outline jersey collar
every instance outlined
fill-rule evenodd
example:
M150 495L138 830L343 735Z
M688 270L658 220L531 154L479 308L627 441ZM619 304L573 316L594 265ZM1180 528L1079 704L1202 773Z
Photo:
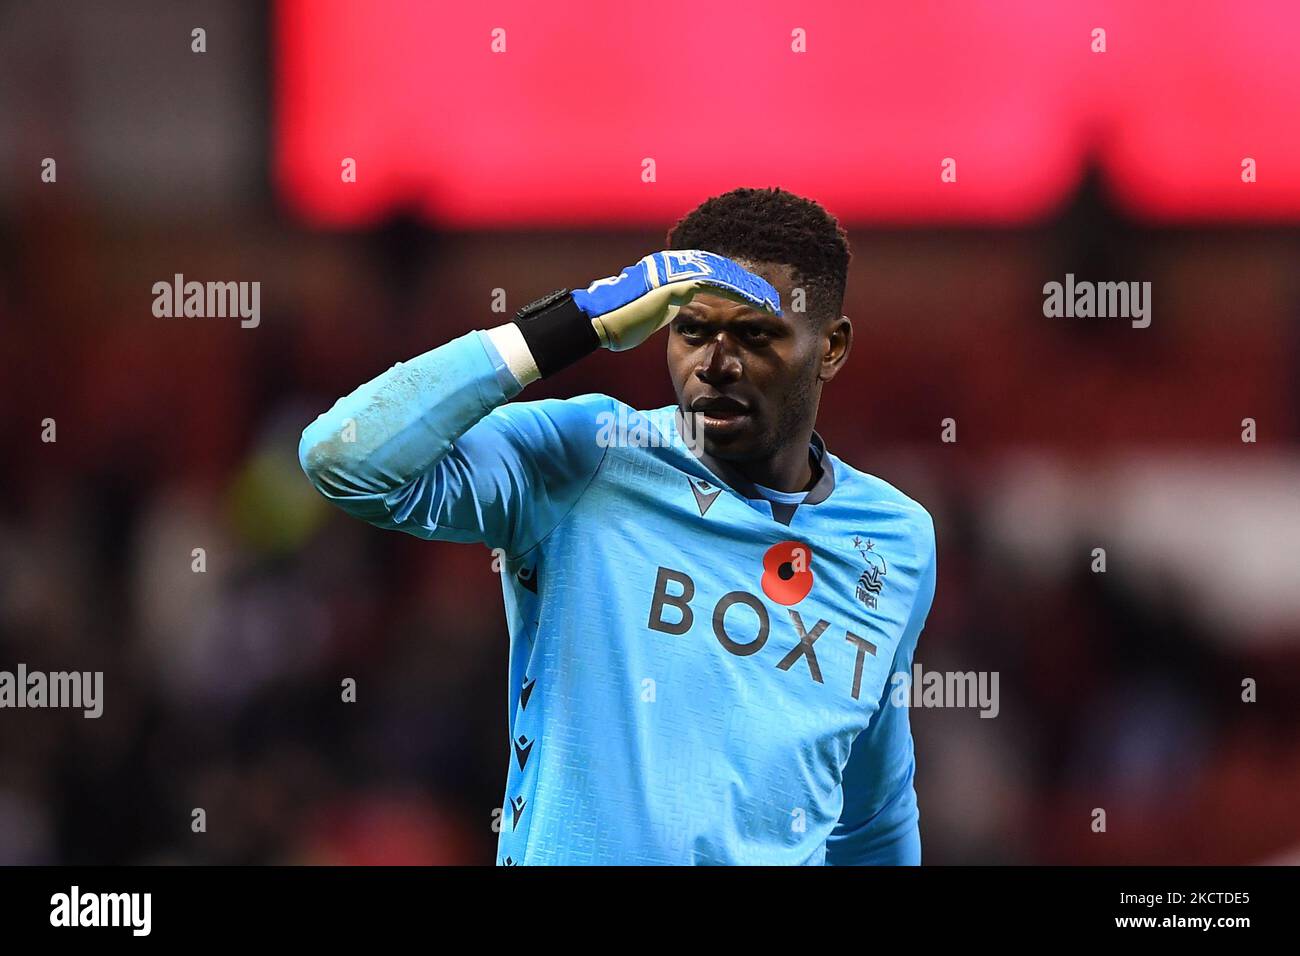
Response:
M819 476L801 504L806 505L816 505L827 499L835 488L834 468L823 438L814 429L810 442L810 453L820 472ZM738 476L733 481L724 482L697 456L693 448L683 440L679 425L680 407L672 406L672 426L677 440L682 442L691 456L718 484L727 486L748 499L767 500L750 481Z

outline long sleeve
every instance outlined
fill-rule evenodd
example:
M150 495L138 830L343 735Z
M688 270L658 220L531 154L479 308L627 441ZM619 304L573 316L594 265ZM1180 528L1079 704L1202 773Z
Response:
M917 593L906 629L895 653L891 670L872 722L855 740L842 777L844 803L840 818L827 841L827 865L919 865L921 859L918 804L914 786L915 762L908 707L896 705L890 698L896 688L891 676L903 672L910 678L914 653L933 599L936 569L932 525L929 533L930 557L920 576Z
M597 416L610 400L602 395L505 405L521 389L484 332L472 332L391 368L338 401L304 430L299 447L299 462L316 490L344 511L377 526L431 539L481 543L504 549L510 557L526 552L554 529L582 493L601 462L604 450L596 440Z

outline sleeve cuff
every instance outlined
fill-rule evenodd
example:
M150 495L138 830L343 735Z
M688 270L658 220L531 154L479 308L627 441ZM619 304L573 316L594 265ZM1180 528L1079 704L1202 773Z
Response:
M520 392L526 384L538 377L536 369L516 327L512 323L489 330L478 330L477 336L494 368L497 380L507 398L512 398ZM518 341L512 341L512 330Z

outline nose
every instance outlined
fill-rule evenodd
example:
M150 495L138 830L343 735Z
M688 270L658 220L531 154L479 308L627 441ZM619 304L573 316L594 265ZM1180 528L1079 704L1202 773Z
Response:
M739 379L743 370L741 362L726 332L718 332L700 354L699 363L694 374L702 381L711 385L730 383Z

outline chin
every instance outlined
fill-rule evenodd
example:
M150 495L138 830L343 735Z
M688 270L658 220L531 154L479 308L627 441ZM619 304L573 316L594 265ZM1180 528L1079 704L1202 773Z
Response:
M749 431L733 434L711 434L715 430L705 427L704 432L703 448L713 458L729 461L748 461L763 457L763 453L757 436Z
M764 457L763 427L761 420L750 419L734 426L704 424L702 419L683 409L682 413L698 423L684 432L683 436L693 448L720 460L737 461L748 461Z

